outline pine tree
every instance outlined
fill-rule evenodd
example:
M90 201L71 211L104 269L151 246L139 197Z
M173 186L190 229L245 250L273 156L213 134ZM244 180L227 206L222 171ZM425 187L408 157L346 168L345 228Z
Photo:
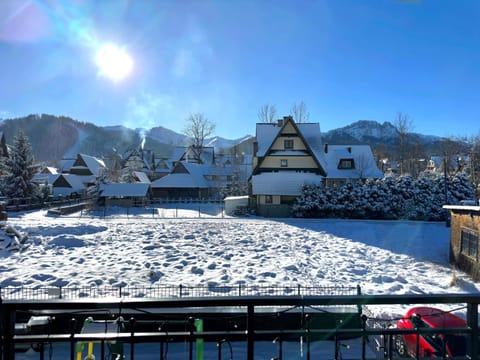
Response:
M3 190L4 195L13 198L32 198L37 199L41 196L38 185L32 181L33 177L36 172L36 167L34 163L34 159L31 146L25 133L20 129L15 138L14 137L13 145L10 150L9 157L6 161L5 166L5 170L7 174L4 179Z

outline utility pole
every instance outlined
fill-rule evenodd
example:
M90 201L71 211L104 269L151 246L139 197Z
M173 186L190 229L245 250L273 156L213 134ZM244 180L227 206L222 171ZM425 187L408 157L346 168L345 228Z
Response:
M447 154L448 153L444 152L444 193L445 199L444 201L445 205L448 205L448 196L447 177ZM447 209L446 212L446 227L450 227L449 211Z

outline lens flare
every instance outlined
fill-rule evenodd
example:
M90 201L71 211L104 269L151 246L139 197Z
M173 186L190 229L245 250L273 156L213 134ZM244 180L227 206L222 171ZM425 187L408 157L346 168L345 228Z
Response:
M100 76L104 76L114 81L119 81L125 79L131 73L133 66L133 61L131 57L124 48L122 48L114 44L109 43L101 46L99 48L96 55L96 63L98 67Z

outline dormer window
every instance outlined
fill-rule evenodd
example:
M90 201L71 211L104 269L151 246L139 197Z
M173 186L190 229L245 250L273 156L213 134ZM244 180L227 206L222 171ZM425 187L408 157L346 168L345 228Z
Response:
M292 150L294 147L294 141L290 139L286 140L284 140L284 149L287 150Z
M355 169L354 159L342 159L339 161L338 168L339 169Z

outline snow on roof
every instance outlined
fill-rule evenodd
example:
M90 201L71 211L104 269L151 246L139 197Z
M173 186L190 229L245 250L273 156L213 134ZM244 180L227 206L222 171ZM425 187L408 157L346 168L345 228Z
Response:
M259 157L265 156L266 152L273 142L277 136L281 128L277 123L256 123L256 138L258 146L257 155Z
M60 162L60 170L63 172L69 172L73 165L76 160L77 159L62 159Z
M244 199L248 200L249 198L249 196L247 195L243 195L241 196L228 196L224 198L225 201L232 200L246 200Z
M326 164L327 162L327 178L335 179L356 178L383 178L383 173L378 168L375 162L373 154L369 145L328 145L328 150L325 154ZM354 159L355 169L338 169L339 163L341 159Z
M268 195L282 195L297 196L301 194L302 185L311 184L319 185L322 181L322 176L311 173L303 173L287 171L279 171L277 172L267 172L252 176L252 194L257 195L261 194Z
M72 174L63 174L60 176L63 176L67 182L71 185L72 189L79 190L83 189L85 187L83 181L84 180L82 176L80 176Z
M186 173L171 173L151 183L152 188L209 188L205 180L194 175Z
M142 197L147 196L149 188L150 188L150 184L144 183L113 183L107 184L102 185L101 190L101 197Z
M146 173L138 171L135 171L134 173L138 180L142 183L151 183L151 182Z
M79 154L82 158L86 164L89 170L95 175L99 175L100 169L105 167L105 163L101 160L95 157L83 154Z
M58 172L56 168L55 167L47 166L45 167L44 167L42 171L44 171L44 173L57 174L58 174Z
M50 185L54 183L56 179L61 175L59 174L39 173L38 173L34 175L32 179L33 181L39 184L44 184L45 182Z
M324 154L324 149L323 142L321 137L320 126L318 123L301 123L297 125L303 136L318 162L323 168L326 172L327 166Z
M473 205L444 205L443 208L449 210L471 211L474 212L480 212L480 204L479 206Z

